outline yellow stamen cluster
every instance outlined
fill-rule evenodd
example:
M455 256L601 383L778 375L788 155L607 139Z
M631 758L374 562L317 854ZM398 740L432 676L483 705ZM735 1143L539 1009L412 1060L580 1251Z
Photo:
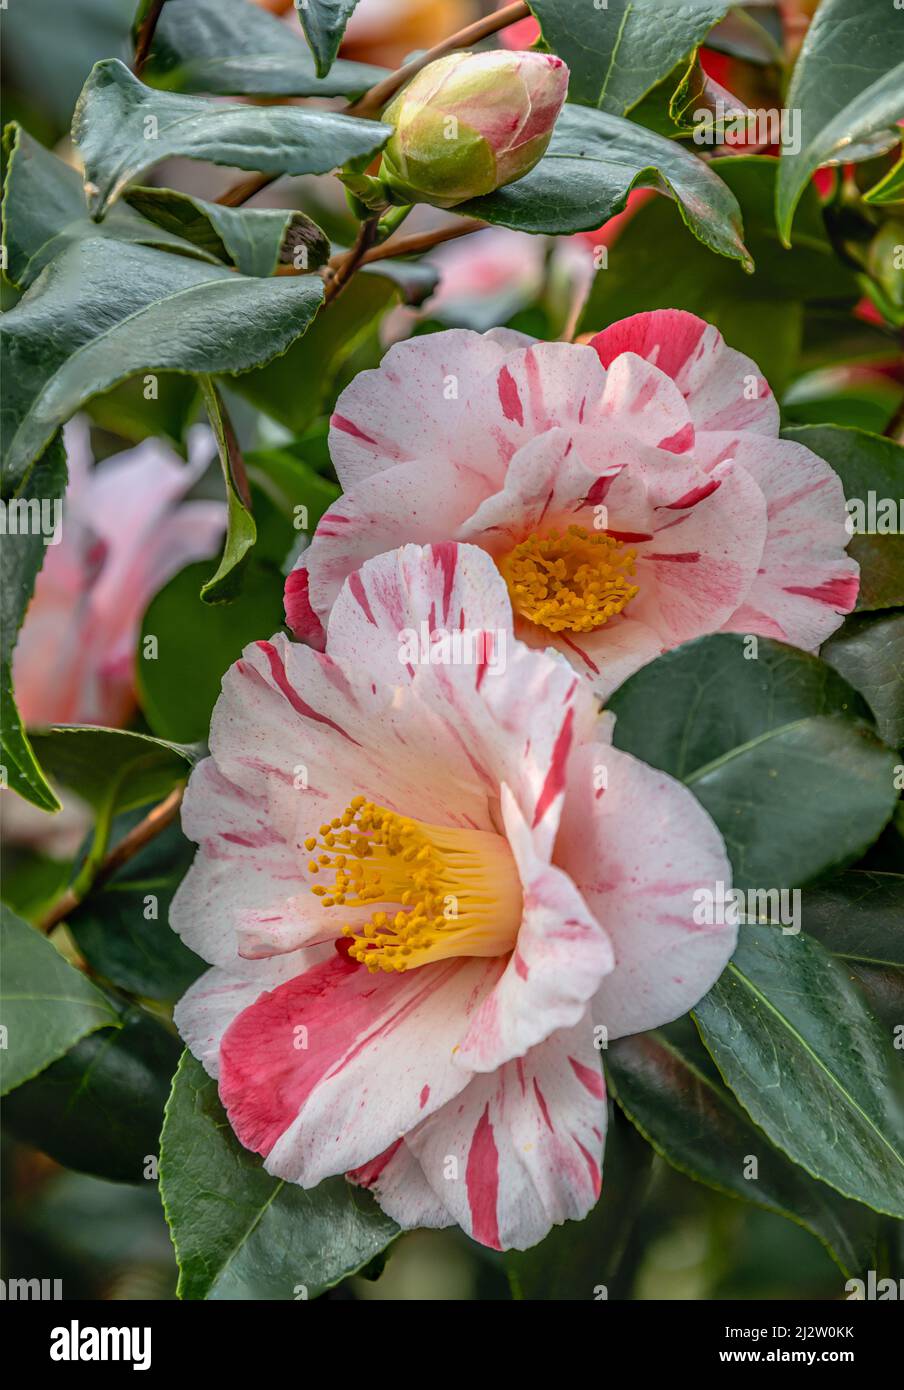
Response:
M320 826L319 835L306 838L310 875L332 874L332 884L315 883L311 890L327 908L378 906L364 923L345 923L342 934L352 939L349 954L372 970L399 971L456 955L497 956L512 950L520 923L522 898L518 872L506 838L491 832L430 825L393 812L357 795L341 815Z
M603 532L592 532L578 525L570 525L563 534L553 529L543 538L534 532L499 561L499 568L507 584L515 611L531 621L552 631L588 632L603 626L610 618L619 613L638 592L638 586L628 581L634 573L635 550L625 550L623 544Z

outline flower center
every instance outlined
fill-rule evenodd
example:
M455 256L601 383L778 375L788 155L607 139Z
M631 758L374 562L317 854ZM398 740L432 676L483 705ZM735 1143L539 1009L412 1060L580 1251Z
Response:
M506 582L515 611L531 621L552 631L588 632L603 626L610 618L619 613L638 591L638 586L629 582L634 573L635 551L625 549L622 543L603 532L593 532L572 524L563 535L553 529L545 537L533 533L498 561L500 571Z
M307 837L305 847L309 852L322 851L308 865L311 874L332 873L332 885L315 884L312 888L325 907L372 906L376 909L364 924L344 924L343 935L351 938L350 955L371 970L401 971L453 956L499 956L513 949L522 915L522 894L517 868L506 838L495 833L430 825L399 814L356 796L342 814L320 828L320 837Z

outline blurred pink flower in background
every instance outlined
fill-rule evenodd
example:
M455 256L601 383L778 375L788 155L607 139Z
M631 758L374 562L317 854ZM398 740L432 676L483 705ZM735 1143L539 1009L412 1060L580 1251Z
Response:
M213 500L182 501L214 457L214 443L206 427L191 432L188 464L155 438L93 466L87 421L76 418L65 430L70 480L64 504L62 533L58 543L50 544L14 653L14 681L19 709L26 724L83 723L117 726L126 722L135 704L134 679L135 649L142 615L151 597L186 564L213 554L225 526L225 504Z

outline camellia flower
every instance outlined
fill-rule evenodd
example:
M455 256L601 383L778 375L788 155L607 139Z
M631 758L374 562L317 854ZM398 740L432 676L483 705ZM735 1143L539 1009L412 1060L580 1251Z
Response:
M181 501L209 464L215 448L207 428L191 432L188 466L158 441L153 439L92 467L87 422L77 418L65 427L69 475L60 536L49 545L14 653L14 682L19 709L26 724L83 723L117 726L125 722L134 708L134 662L140 622L149 599L186 564L213 554L225 529L225 504L209 500Z
M395 129L384 150L379 176L399 201L424 202L445 208L488 193L522 177L540 160L550 141L554 124L566 96L569 72L564 62L554 55L536 52L512 52L502 49L483 53L456 52L438 59L423 68L389 105L380 119Z
M735 927L694 923L695 895L731 878L721 836L687 788L610 746L610 721L597 719L592 693L558 654L531 650L513 638L507 590L489 556L474 546L405 547L368 562L345 583L330 616L325 654L278 636L249 646L227 674L212 719L209 756L191 774L182 823L200 850L171 907L171 925L212 966L176 1007L176 1022L188 1045L215 1077L234 1132L272 1174L308 1187L341 1172L374 1191L383 1209L404 1227L459 1224L479 1241L497 1248L530 1246L563 1219L583 1217L599 1196L606 1109L599 1048L608 1039L665 1023L689 1009L716 980L735 946Z
M858 565L844 553L849 536L842 484L830 466L800 444L778 439L779 408L754 362L726 345L717 330L687 312L657 310L616 323L586 345L532 341L510 331L436 333L392 346L377 369L361 373L340 396L332 422L329 448L345 493L326 513L286 587L287 616L297 635L316 645L323 641L321 626L344 580L368 558L408 541L462 540L487 549L507 582L521 638L533 646L557 646L604 696L647 661L688 639L720 630L763 635L812 651L838 627L858 596Z

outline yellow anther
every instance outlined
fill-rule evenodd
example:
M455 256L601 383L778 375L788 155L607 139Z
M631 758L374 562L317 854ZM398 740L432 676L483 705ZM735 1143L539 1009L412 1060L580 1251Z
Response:
M635 552L604 532L593 532L572 524L563 534L553 529L544 537L534 532L500 559L498 567L506 582L515 612L550 631L590 632L601 627L622 610L638 591L638 586L629 582L634 573Z
M399 971L455 956L498 956L512 950L520 924L522 899L519 876L507 839L494 832L424 824L357 796L340 816L321 827L321 840L307 839L304 846L324 851L307 863L310 874L331 870L335 879L331 886L310 885L324 907L365 908L382 904L378 909L342 926L341 935L351 939L349 956L373 970ZM349 826L339 839L351 855L333 852L336 838L332 832L338 824ZM447 920L441 911L448 900L456 903L456 914Z

